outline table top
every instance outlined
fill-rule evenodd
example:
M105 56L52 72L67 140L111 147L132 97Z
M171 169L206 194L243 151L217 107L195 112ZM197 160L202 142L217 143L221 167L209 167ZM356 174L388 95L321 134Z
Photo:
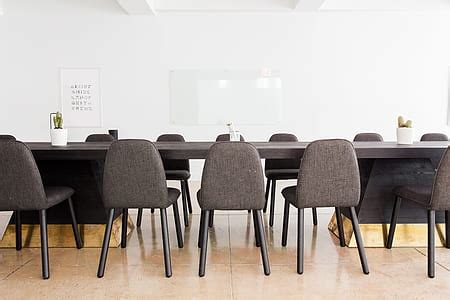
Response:
M440 142L416 142L411 145L399 145L395 142L353 142L358 158L425 158L440 157L449 146L449 142ZM80 142L70 143L66 146L52 146L47 142L28 142L27 144L37 159L66 159L70 160L93 159L99 159L104 158L111 142ZM162 157L173 159L204 159L209 149L215 142L154 142L160 152ZM291 158L301 156L309 142L249 142L255 146L260 154L261 158Z

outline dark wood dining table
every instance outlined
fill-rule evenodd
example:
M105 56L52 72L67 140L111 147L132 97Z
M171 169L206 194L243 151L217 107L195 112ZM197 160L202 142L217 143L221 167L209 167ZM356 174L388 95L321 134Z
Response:
M392 188L397 185L406 184L417 184L432 183L437 163L444 152L449 147L449 142L417 142L411 145L399 145L394 142L353 142L359 162L362 188L361 202L357 210L360 223L388 223L392 207ZM47 142L28 142L27 144L38 163L44 183L51 185L65 185L72 186L76 191L74 201L79 222L89 224L100 224L105 222L106 215L101 198L101 182L103 162L110 144L106 142L95 143L75 142L62 147L53 147ZM163 158L176 159L205 159L209 149L214 142L188 142L184 143L156 142L155 144ZM269 158L274 159L291 158L301 156L309 142L251 142L257 149L262 159ZM399 223L426 223L426 213L413 203L405 203L398 220ZM65 209L58 206L48 212L50 223L69 223L70 219L64 214ZM37 223L36 217L24 215L23 222ZM437 222L444 222L443 215L437 215Z
M417 142L411 145L399 145L394 142L353 142L358 158L370 159L385 158L433 158L440 157L450 144L447 142ZM46 160L87 160L104 159L110 144L109 142L82 142L70 143L66 146L60 147L55 147L47 142L30 142L26 143L37 159ZM176 159L205 159L210 146L215 142L187 142L183 143L165 142L154 142L160 153L163 158ZM302 154L309 142L251 142L257 149L262 159L269 158L291 158Z

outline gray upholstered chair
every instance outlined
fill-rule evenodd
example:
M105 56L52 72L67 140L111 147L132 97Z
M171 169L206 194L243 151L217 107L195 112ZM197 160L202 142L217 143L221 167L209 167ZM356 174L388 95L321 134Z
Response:
M360 174L361 190L361 201L364 196L368 183L371 171L373 167L374 161L373 159L358 159L358 165ZM383 142L384 140L380 134L376 133L357 133L352 141L357 142ZM341 240L341 245L343 242Z
M17 139L13 136L11 135L0 135L0 141L14 141Z
M223 142L230 141L230 134L221 134L216 137L216 142ZM214 218L214 213L213 209L210 213L209 223L209 227L211 227L213 226ZM245 141L245 139L241 134L240 136L240 141L243 142ZM249 210L248 212L250 213L251 211Z
M427 133L423 135L422 136L420 140L421 141L447 141L449 140L447 135L442 133Z
M166 208L173 207L177 238L179 248L183 248L183 241L177 203L180 192L174 188L167 188L167 184L162 161L159 153L154 144L145 140L119 140L112 143L107 153L105 164L103 183L103 198L104 206L108 209L109 214L105 232L97 276L102 278L104 274L115 209L122 209L122 229L121 244L122 248L126 247L127 232L128 208L160 208L161 221L165 268L165 273L168 278L172 275Z
M104 166L104 159L99 159L101 160L90 161L92 171L96 181L99 183L97 186L99 190L100 195L102 191L103 174ZM89 143L102 142L112 142L116 139L111 135L109 134L91 134L86 138L85 142Z
M221 134L216 137L216 142L230 141L230 134ZM245 139L241 134L240 136L240 140L241 142L245 141Z
M20 217L20 213L19 211L15 211L13 215L14 219L15 219L16 229L16 250L21 250L22 248L21 224ZM0 135L0 142L15 142L16 140L16 138L14 136L10 135Z
M376 133L359 133L354 137L353 141L356 142L382 142L383 140L383 138L380 134Z
M266 212L269 198L269 190L271 201L269 219L269 226L273 227L274 219L276 184L277 180L284 180L297 179L298 175L298 170L301 158L299 157L296 159L266 159L265 164L265 175L267 179L265 198L266 200L263 211ZM286 133L281 133L277 134L274 134L270 137L269 142L297 142L298 140L295 135ZM313 224L317 226L317 212L316 208L312 208L313 220Z
M447 135L442 133L427 133L423 135L422 136L420 140L421 141L429 142L430 141L447 141L449 140ZM431 163L435 170L436 170L440 160L440 157L431 157L430 159Z
M310 143L305 150L300 166L297 186L293 186L283 189L282 193L286 200L298 210L297 264L297 273L303 274L304 244L304 208L319 207L335 207L340 239L342 241L344 237L341 213L340 208L349 208L354 232L363 271L367 275L369 272L368 266L355 208L358 204L360 199L360 183L358 165L355 151L352 144L348 141L336 139L337 140L321 140ZM288 224L283 224L283 234L284 244L286 244ZM289 208L284 212L289 214Z
M393 192L395 196L395 201L392 214L386 248L390 249L393 243L395 230L402 199L413 201L427 210L428 220L428 276L432 279L435 275L435 211L445 211L446 224L450 218L450 151L447 149L439 164L435 178L432 185L413 185L399 186L394 188ZM450 249L450 228L446 227L446 247Z
M44 187L37 165L31 152L25 144L14 140L0 142L0 211L14 211L16 228L16 249L20 251L22 247L21 224L21 220L20 215L21 211L39 211L41 247L42 265L42 275L44 279L50 278L48 247L47 222L46 211L50 208L66 200L68 201L69 210L72 220L72 227L75 237L76 245L78 249L82 248L82 242L77 223L74 209L71 197L74 193L73 188L60 186Z
M253 214L253 220L257 246L260 246L263 265L265 274L270 275L270 269L261 211L264 205L264 181L262 168L259 154L254 146L245 142L219 142L211 146L206 159L203 171L201 183L201 188L197 194L198 199L201 210L201 217L199 235L199 244L201 248L199 267L199 276L203 277L205 273L208 236L208 221L210 217L210 212L214 210L252 210Z
M113 136L109 134L92 134L88 136L85 141L88 142L111 142L115 140Z
M192 207L189 188L188 179L191 177L189 159L181 160L167 159L163 159L164 170L165 170L167 180L173 180L180 181L183 205L183 209L184 223L187 228L189 225L189 214L192 214ZM184 136L177 134L162 134L157 139L158 142L173 142L184 143L185 141ZM140 227L142 220L143 209L139 209L138 213L137 222L137 226ZM155 209L151 209L152 214Z

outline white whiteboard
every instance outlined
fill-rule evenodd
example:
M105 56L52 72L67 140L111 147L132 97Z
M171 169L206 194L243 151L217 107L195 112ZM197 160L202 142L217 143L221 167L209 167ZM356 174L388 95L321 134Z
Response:
M263 125L276 124L280 122L282 113L282 82L278 71L264 70L174 70L170 72L170 115L171 123L183 125L212 125L229 123L247 125Z

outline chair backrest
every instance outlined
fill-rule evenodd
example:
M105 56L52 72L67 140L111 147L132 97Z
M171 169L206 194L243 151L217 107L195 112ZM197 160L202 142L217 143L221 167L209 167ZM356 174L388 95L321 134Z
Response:
M264 194L264 183L262 167L259 154L254 146L245 142L221 142L213 144L208 153L203 170L199 202L201 208L208 210L214 209L222 210L262 209L265 201Z
M165 208L169 206L165 173L160 155L154 144L146 140L119 140L112 143L107 153L106 157L103 180L103 200L106 208Z
M299 157L296 159L266 159L265 162L265 170L282 169L298 169L299 167L301 158ZM286 133L277 133L279 134L274 134L270 137L269 142L297 142L298 140L296 136L292 134Z
M5 142L0 142L0 211L9 210L36 210L46 208L46 204L47 200L39 170L32 154L28 147L21 142L12 140Z
M383 140L383 138L380 134L376 133L359 133L354 137L353 141L358 142L377 142L375 141L382 142Z
M86 142L111 142L115 140L113 136L109 134L91 134L86 138Z
M217 142L231 141L230 140L230 134L221 134L217 136L216 141ZM241 134L240 136L240 140L241 142L245 141L245 139Z
M433 186L432 195L430 205L432 209L439 210L450 210L450 152L448 148L444 154L439 164L436 174Z
M442 133L428 133L423 135L422 136L420 140L421 141L449 141L448 136Z
M360 196L360 179L356 154L351 142L340 139L333 139L329 140L320 140L310 143L305 150L301 163L299 171L297 187L297 195L298 207L352 207L358 204Z
M16 138L14 136L10 135L0 135L0 141L16 141Z
M163 159L163 163L165 171L166 170L185 170L189 171L190 170L190 166L189 161L188 159ZM178 134L162 134L164 135L160 135L157 139L158 142L179 142L184 143L185 141L184 137L182 135Z

